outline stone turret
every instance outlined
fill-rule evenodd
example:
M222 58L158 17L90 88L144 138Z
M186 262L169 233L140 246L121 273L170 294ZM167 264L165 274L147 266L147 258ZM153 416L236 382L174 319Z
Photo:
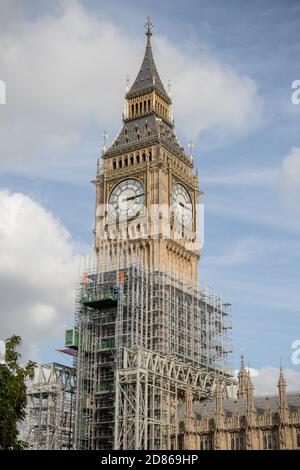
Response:
M238 389L237 394L238 398L245 398L246 396L246 392L248 384L248 376L244 363L244 357L242 353L241 358L241 362L240 369L238 375Z

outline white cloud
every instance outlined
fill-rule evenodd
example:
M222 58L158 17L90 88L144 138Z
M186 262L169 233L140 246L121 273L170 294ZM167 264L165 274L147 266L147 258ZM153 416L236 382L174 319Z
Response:
M299 210L300 188L300 147L292 147L289 154L283 159L282 164L282 176L284 191L287 200L291 208Z
M0 190L0 286L1 308L1 340L13 334L22 335L24 351L27 355L32 354L36 357L40 347L59 339L63 340L64 327L67 321L72 320L74 314L75 292L75 282L78 271L78 264L71 237L64 227L47 211L32 199L20 193L12 193Z
M258 369L250 368L250 373L252 382L254 386L255 395L276 395L278 392L277 384L279 376L279 368L268 366L264 366ZM292 369L284 369L283 373L287 384L287 392L300 391L300 372ZM237 379L238 370L235 370L235 376Z
M39 170L56 171L61 167L71 165L67 157L72 157L72 168L84 165L86 160L80 157L80 164L74 162L74 150L78 151L84 145L86 154L90 139L86 134L88 128L115 128L116 123L121 121L121 116L125 77L128 72L133 80L141 62L144 46L142 28L138 39L132 37L130 32L123 31L106 18L87 11L79 2L62 2L60 11L56 14L48 14L31 21L18 18L16 27L0 29L0 69L7 86L7 105L0 110L0 156L2 168L35 171ZM173 84L175 115L180 128L190 137L196 137L202 130L219 128L226 131L243 132L259 122L261 115L261 101L257 94L254 82L247 77L239 75L228 66L200 51L196 53L185 47L179 48L165 39L154 36L153 41L158 68L165 80L171 77Z
M218 174L209 175L205 176L204 181L205 184L232 186L255 187L262 187L273 186L277 182L280 175L280 171L279 168L273 168L269 168L249 169L238 172L235 171L225 172Z
M262 99L258 96L255 82L248 77L237 73L230 67L211 55L198 51L196 45L186 44L180 49L176 48L165 39L158 39L158 57L160 61L160 68L164 75L172 78L176 122L186 135L196 139L202 131L208 129L212 132L216 130L231 131L238 134L249 130L261 123L263 106Z
M238 240L225 251L219 255L205 256L205 262L210 266L225 266L243 264L251 264L255 261L259 263L266 263L266 258L268 258L268 262L273 264L285 262L290 259L294 259L300 256L300 249L298 241L288 240L279 240L276 238L261 238L263 237L253 238L248 237ZM281 256L283 252L285 256Z

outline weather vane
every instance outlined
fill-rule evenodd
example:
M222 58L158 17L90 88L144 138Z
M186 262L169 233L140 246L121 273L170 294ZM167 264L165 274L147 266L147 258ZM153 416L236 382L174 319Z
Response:
M145 26L146 30L146 34L147 36L151 36L152 34L153 22L152 24L151 19L149 15L147 18L147 21L144 26Z

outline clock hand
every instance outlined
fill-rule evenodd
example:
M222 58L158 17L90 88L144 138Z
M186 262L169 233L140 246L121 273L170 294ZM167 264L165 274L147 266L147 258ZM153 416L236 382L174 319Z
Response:
M144 195L144 193L141 193L141 194L128 197L122 200L127 201L132 200L136 198L140 197Z
M188 210L192 210L191 209L189 205L185 205L181 202L179 202L179 205Z

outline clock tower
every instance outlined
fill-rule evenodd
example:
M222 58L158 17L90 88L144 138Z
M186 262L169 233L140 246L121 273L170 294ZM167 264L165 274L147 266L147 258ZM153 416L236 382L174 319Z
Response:
M151 46L152 25L149 19L146 25L146 47L144 57L138 74L130 89L126 89L122 130L109 148L104 147L102 158L103 164L99 164L95 183L96 187L96 209L95 250L99 260L106 259L109 250L111 266L118 264L119 268L128 266L135 261L142 263L145 268L151 271L166 271L178 276L191 284L197 284L197 269L200 256L198 225L198 206L200 193L197 174L193 167L192 157L187 156L175 134L171 98L170 93L166 92L155 65Z
M190 405L195 398L199 400L214 396L217 378L223 391L231 381L227 359L231 351L227 332L230 328L228 307L219 296L197 285L197 271L200 255L198 202L200 195L198 180L191 157L186 155L175 134L170 93L166 92L154 63L151 44L152 26L149 19L146 25L146 49L140 70L131 87L126 90L122 129L111 145L104 148L98 165L96 181L95 258L86 260L76 296L75 328L67 332L68 345L76 350L77 386L76 397L75 446L80 449L155 449L180 449L179 414L187 400Z

